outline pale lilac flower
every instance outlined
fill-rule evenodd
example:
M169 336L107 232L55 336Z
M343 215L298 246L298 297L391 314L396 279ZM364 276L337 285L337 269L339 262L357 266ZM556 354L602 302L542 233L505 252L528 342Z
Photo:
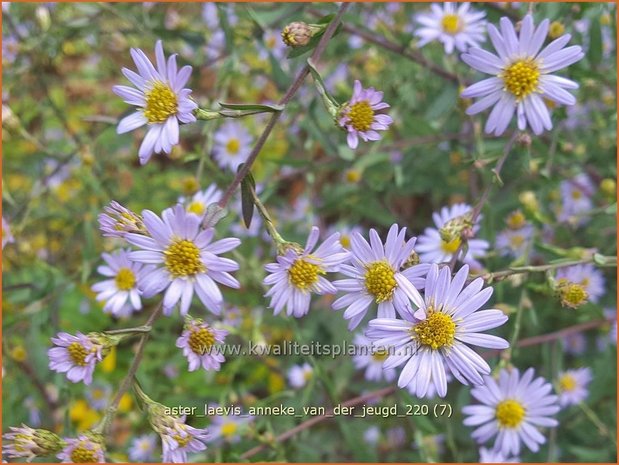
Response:
M371 445L376 445L378 442L380 438L380 429L376 426L372 426L368 428L364 432L363 436L364 442Z
M561 205L558 217L558 221L581 225L587 222L588 216L593 208L592 198L595 193L596 189L592 181L586 173L580 173L572 178L562 181L560 185L561 199Z
M105 463L104 452L102 444L84 433L75 438L65 438L66 446L56 457L64 463Z
M579 333L575 333L568 336L563 339L564 346L564 350L569 354L577 356L582 354L586 351L587 341L585 335L580 332Z
M240 241L234 237L212 242L215 232L213 228L202 230L200 226L200 218L187 212L181 204L163 211L161 219L150 210L143 210L142 215L145 227L151 237L130 233L126 235L126 241L144 250L131 252L129 258L135 262L156 265L142 280L143 297L150 297L165 290L163 301L163 314L170 315L176 304L180 301L180 312L182 316L187 315L194 291L207 309L216 314L220 313L223 297L215 282L234 288L240 288L240 283L228 273L238 270L239 266L235 261L217 256L238 247Z
M279 314L285 306L287 315L299 318L308 313L312 294L335 294L338 290L324 276L327 272L338 272L341 265L349 259L349 253L340 245L338 232L328 238L314 251L320 234L319 228L313 227L308 237L304 250L291 246L283 254L277 257L277 262L265 265L265 269L269 273L264 280L265 286L271 286L264 297L272 297L269 306L274 309L274 314Z
M251 152L253 139L246 128L240 123L233 121L228 121L221 126L215 133L214 138L213 157L220 167L225 168L229 168L235 172L240 164L244 163Z
M398 224L393 224L389 231L384 245L375 229L369 231L370 244L357 231L351 235L352 265L342 265L340 272L350 278L333 282L335 287L346 294L333 302L332 307L336 311L345 308L344 318L350 321L348 327L352 331L363 319L373 302L378 304L378 318L395 318L396 310L399 314L412 313L411 300L419 307L423 301L418 290L423 288L428 265L416 265L402 270L403 266L412 256L416 238L405 240L406 228L399 229Z
M517 457L507 458L499 451L494 451L494 450L481 447L479 450L479 463L520 463L520 458Z
M464 98L481 98L465 110L467 114L474 115L494 105L485 126L485 132L499 136L505 131L515 113L519 130L525 130L527 124L537 135L552 128L552 123L545 99L564 105L573 105L577 99L565 89L575 89L579 87L576 82L551 74L580 60L585 56L580 46L572 46L564 48L571 38L569 34L563 35L541 50L549 29L549 20L545 18L536 29L532 17L529 13L522 21L518 37L511 21L504 16L500 21L500 31L492 24L488 24L488 33L498 56L479 48L473 47L461 56L462 60L478 71L495 76L466 87L460 95Z
M357 225L351 226L345 224L329 226L328 234L332 234L338 232L340 235L340 243L345 249L350 250L351 248L351 238L353 233L358 233L362 235L365 233L363 228Z
M177 70L176 55L170 55L166 64L162 43L159 39L155 45L156 69L141 49L131 49L131 55L137 67L138 74L126 68L122 69L123 74L137 89L128 86L116 85L112 90L127 103L138 107L137 111L121 120L116 130L119 135L148 124L148 131L139 149L140 164L145 164L154 153L164 152L169 154L173 146L179 144L179 123L195 123L196 118L193 112L199 107L190 97L191 90L184 87L190 78L192 70L192 66L185 66Z
M480 43L485 41L485 12L470 10L470 3L462 3L459 7L456 3L446 2L441 5L436 3L431 4L432 12L419 14L413 19L422 26L414 32L419 39L417 46L422 47L432 41L437 40L444 44L445 53L451 54L456 47L459 51L464 52L471 46L479 47Z
M151 271L152 267L129 261L130 250L120 250L113 254L103 253L102 257L107 265L97 267L98 272L108 279L97 283L90 288L97 294L96 301L105 301L104 312L109 313L116 317L129 316L135 311L141 310L142 306L139 287L145 276Z
M212 438L207 429L201 429L190 426L185 423L185 417L178 418L168 417L171 422L158 428L162 441L163 454L162 458L163 462L180 463L187 463L187 452L199 452L204 450L208 447L204 444Z
M216 344L222 344L225 338L228 334L228 331L215 329L208 324L199 319L188 319L185 325L182 335L176 340L176 347L183 349L183 355L188 359L190 372L194 371L201 367L208 371L210 370L219 371L222 363L225 361L225 357L217 349Z
M395 426L397 427L389 428L386 432L386 437L389 448L395 449L399 449L405 444L407 436L406 430L401 426Z
M444 240L441 236L441 230L448 228L451 223L460 219L466 219L472 212L472 207L464 203L458 203L449 207L445 206L439 212L434 212L432 216L436 228L426 228L423 234L419 236L416 249L419 254L420 260L425 263L449 263L462 244L462 241L458 233L455 238L448 241ZM475 269L481 269L482 265L476 259L483 258L486 254L490 244L485 240L472 238L467 241L468 249L462 261ZM479 223L483 216L479 214L472 228L472 233L475 234L479 231Z
M157 444L156 435L150 433L139 436L132 439L128 452L129 459L134 462L154 462L154 454Z
M222 198L222 191L213 183L204 190L198 191L191 198L179 197L179 203L183 204L188 212L196 215L201 219L203 219L209 205L216 203Z
M365 369L365 379L369 381L380 381L384 379L387 381L392 381L396 375L395 369L383 369L383 365L388 356L387 351L379 349L373 348L370 340L362 334L356 334L353 341L356 346L356 353L353 357L353 363L358 370Z
M126 234L131 232L138 233L145 231L142 219L139 215L128 209L116 201L111 201L110 204L104 207L104 212L98 216L99 226L103 236L107 237L124 238Z
M587 387L592 379L592 373L590 368L585 367L577 369L567 370L559 373L556 383L555 389L559 399L559 403L561 407L565 407L578 404L584 401L587 397L589 393Z
M103 411L108 405L112 393L112 389L110 385L97 383L95 385L86 390L86 397L90 406L95 410Z
M263 34L262 41L262 45L259 50L259 57L264 60L269 59L269 53L279 62L284 59L287 51L287 48L279 32L272 30L266 30Z
M21 427L10 427L10 431L2 435L3 442L2 449L2 454L12 459L24 458L29 462L36 457L52 454L56 452L62 448L62 439L50 431L39 429L34 429L22 423Z
M521 257L530 251L533 243L534 229L532 225L528 224L518 229L505 229L498 234L496 240L496 248L499 253L504 256L510 256L514 258L517 258Z
M348 146L352 149L356 149L360 138L364 141L375 141L380 139L379 130L387 130L389 125L393 123L393 119L383 111L391 106L382 101L383 95L383 91L377 91L372 87L363 89L359 81L355 79L352 98L342 107L338 117L338 124L348 132L347 139Z
M582 264L558 269L556 275L556 280L560 282L562 280L572 283L581 285L587 294L588 298L591 302L597 303L604 294L605 292L605 280L601 271L596 268L593 264Z
M419 398L426 397L430 383L435 385L437 396L445 397L447 390L447 370L462 384L483 384L482 375L490 375L490 367L484 359L469 347L469 345L494 349L506 349L509 345L504 339L482 332L503 325L508 317L499 309L479 310L489 299L494 291L491 287L482 290L483 278L477 278L465 287L468 276L469 267L465 264L452 279L450 267L445 266L439 271L439 266L433 263L426 278L424 298L420 303L415 302L419 308L415 313L411 310L400 313L403 319L387 318L378 318L370 321L367 336L374 341L375 346L394 349L385 363L384 368L393 368L406 363L397 382L400 388L406 387Z
M49 364L49 369L61 373L66 373L67 378L74 383L82 381L87 385L91 383L95 365L103 359L103 346L97 343L87 336L79 332L74 336L65 332L59 332L56 337L52 337L51 341L56 345L48 350Z
M303 387L312 379L313 375L313 368L307 362L302 365L295 365L290 368L288 372L288 380L291 387L298 389Z
M471 437L481 444L496 436L493 452L502 452L503 457L520 454L521 442L533 452L537 452L540 445L545 443L546 439L539 431L539 427L554 427L558 425L558 421L552 418L560 409L557 396L550 394L553 386L540 376L534 380L534 368L528 368L521 377L518 369L514 368L510 371L504 368L499 374L498 383L492 376L486 376L484 380L485 384L472 389L470 394L482 404L463 406L462 413L469 416L463 421L464 425L477 427Z
M230 443L238 443L241 439L241 433L253 419L253 417L249 415L214 415L212 418L212 422L209 428L212 434L212 441L217 442L224 441Z
M9 224L4 217L3 215L2 218L2 248L3 250L7 243L13 243L16 241L15 240L11 232Z

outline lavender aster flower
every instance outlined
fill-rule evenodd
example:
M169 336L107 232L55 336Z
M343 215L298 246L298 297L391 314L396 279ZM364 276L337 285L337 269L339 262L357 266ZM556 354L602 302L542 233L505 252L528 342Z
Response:
M588 216L593 207L593 203L591 199L596 191L595 187L588 175L584 173L580 174L570 179L562 181L560 185L561 199L561 205L558 217L558 221L581 225L587 222Z
M160 40L155 45L156 69L141 49L131 49L131 55L138 69L138 74L126 68L122 69L123 74L137 89L127 86L117 85L113 87L113 91L127 103L138 107L137 111L121 120L117 129L117 134L122 134L138 128L144 125L148 125L148 131L139 149L140 164L145 164L154 153L164 152L169 154L173 146L179 144L179 123L194 123L196 119L193 113L199 106L190 98L191 90L184 87L191 75L192 66L185 66L177 71L176 55L171 55L166 62L162 44Z
M97 293L96 301L105 301L104 311L110 313L115 316L130 316L134 310L139 311L142 307L140 292L138 289L140 283L144 277L152 267L130 261L128 257L130 252L129 250L120 250L114 254L103 253L102 256L107 265L98 267L98 272L108 278L92 286L92 290Z
M579 333L575 333L568 336L563 339L563 346L566 353L576 356L582 354L586 351L587 347L587 341L585 335L580 332Z
M485 132L500 135L506 130L515 112L517 117L518 128L523 131L527 125L538 135L552 128L552 123L548 109L544 99L563 105L573 105L577 100L565 89L578 89L576 82L551 74L576 62L583 58L584 54L580 46L572 46L564 48L571 38L569 34L563 35L541 50L549 29L549 20L546 19L535 29L532 16L528 14L522 21L518 37L513 25L508 18L504 17L500 19L500 31L492 24L488 24L488 33L498 56L479 48L473 47L461 56L462 60L478 71L495 76L467 87L460 95L464 98L481 98L466 110L467 114L474 115L494 105L485 126Z
M188 212L195 214L202 219L206 213L208 206L219 201L222 196L222 192L215 184L211 184L206 190L196 192L190 199L183 197L179 198L179 202L183 204Z
M274 310L274 314L279 314L285 306L287 314L299 318L308 314L312 293L321 295L328 294L335 294L338 290L323 276L328 272L337 272L342 264L348 260L350 254L340 245L338 233L331 235L314 251L320 234L319 228L313 227L309 235L304 249L300 250L296 247L290 246L283 255L278 256L276 263L266 264L265 269L269 274L264 280L264 284L271 287L265 296L271 298L270 305Z
M455 48L464 53L470 45L477 47L484 41L485 12L470 10L470 3L463 3L459 6L455 3L446 2L442 5L434 3L431 6L432 12L418 14L414 20L422 26L414 33L420 39L417 46L422 47L431 41L438 40L444 44L445 53L451 54Z
M384 378L387 382L395 379L396 373L394 369L383 370L383 364L388 356L388 351L373 348L369 339L362 334L356 334L354 338L354 343L357 347L357 354L353 356L353 362L357 370L365 369L365 379L369 381L380 381Z
M482 375L490 374L490 368L484 359L471 349L467 344L494 349L505 349L509 345L504 339L481 332L503 325L508 319L499 309L479 310L488 300L494 291L491 287L482 290L483 280L479 277L464 288L468 275L468 265L463 266L452 279L450 268L446 266L439 271L438 265L433 264L426 277L425 299L418 305L419 309L413 314L412 310L401 313L403 320L392 318L379 318L370 321L367 335L376 346L395 349L384 364L385 369L397 367L405 363L397 384L401 388L407 387L421 399L427 395L429 385L433 383L439 396L444 397L447 392L447 368L457 380L465 384L479 385L483 383Z
M146 434L134 438L131 443L128 452L129 459L135 462L152 462L154 458L154 453L156 446L156 436L153 434Z
M584 368L569 370L559 373L556 385L556 389L559 399L559 403L562 408L570 405L575 405L584 401L588 395L587 385L592 381L592 375L591 368Z
M31 428L23 423L21 427L10 427L10 432L6 433L2 436L3 440L2 453L9 458L24 458L29 462L37 456L43 456L55 453L62 449L63 445L61 438L52 432L47 430Z
M99 215L98 219L102 235L107 237L124 238L125 234L130 232L135 233L145 233L144 225L141 217L137 214L115 201L111 201L110 204L104 207L104 212Z
M66 446L56 457L64 463L105 463L104 450L101 441L93 435L87 434L82 434L75 438L65 438Z
M298 389L303 387L310 381L313 376L313 371L312 367L307 362L302 365L296 365L292 366L288 372L288 376L289 384L294 388Z
M363 89L359 81L355 80L354 85L353 94L350 100L341 108L338 118L338 124L348 132L347 140L348 146L352 149L357 149L359 138L365 141L375 141L380 139L379 130L387 130L393 119L382 112L391 106L382 101L383 96L383 92L377 91L373 88Z
M211 435L204 429L195 428L185 424L185 417L178 418L168 417L167 425L157 430L161 436L163 452L162 462L181 463L187 463L187 452L199 452L207 449L205 443L211 439Z
M496 242L496 248L499 253L504 256L510 256L516 258L522 257L531 248L533 241L534 229L532 225L526 225L519 229L507 229L502 231L497 235Z
M583 264L557 269L556 278L560 286L564 282L578 285L586 295L587 299L596 304L605 292L605 280L601 271L596 268L593 264Z
M210 426L212 434L212 440L219 442L224 441L230 443L238 443L241 439L241 432L253 419L253 417L249 415L216 415L212 417L212 422ZM218 406L214 405L215 409Z
M223 124L215 133L214 138L213 157L221 168L229 168L233 171L236 171L239 165L245 162L251 152L253 138L241 123L230 121Z
M502 453L504 457L520 454L521 442L533 452L537 452L546 440L537 427L553 427L558 425L558 421L550 417L560 410L557 396L550 394L553 386L540 376L534 380L534 368L528 368L521 377L519 370L514 368L510 371L503 369L499 374L498 383L492 376L486 376L484 385L473 388L470 394L483 405L471 405L463 407L462 412L469 417L464 420L465 425L478 427L471 435L480 445L496 435L493 451Z
M185 325L182 335L176 340L176 347L183 349L183 355L188 358L190 372L196 370L201 366L206 370L212 370L219 371L221 366L225 359L223 355L213 348L216 343L222 344L229 331L215 329L199 319L193 319L189 318Z
M228 238L213 242L214 228L200 229L200 218L187 212L181 204L163 211L161 218L149 210L143 210L142 215L145 227L151 237L131 233L126 235L126 241L144 250L131 252L128 257L135 262L158 265L147 273L142 280L142 291L145 298L166 290L163 301L164 314L170 315L175 305L180 301L180 311L183 316L187 314L194 292L211 312L219 315L224 297L215 282L221 283L233 288L240 287L239 282L228 273L239 269L238 263L216 255L235 249L241 242L235 238Z
M517 457L510 458L506 458L500 451L496 451L482 447L479 450L479 463L520 463L520 459Z
M59 332L56 337L52 337L51 340L56 346L48 349L49 365L49 369L61 373L66 373L67 378L74 383L82 381L87 385L92 382L92 378L96 363L103 359L103 346L99 344L91 338L79 332L74 336L65 332Z
M349 321L348 328L352 330L361 322L373 301L378 304L378 318L395 318L396 311L401 314L411 312L410 299L420 308L423 301L418 290L424 287L424 276L428 269L427 265L413 266L402 271L402 267L412 255L416 237L405 241L406 228L399 229L398 224L393 224L390 229L384 246L376 230L370 229L370 244L357 231L351 234L352 265L342 265L341 272L350 278L336 281L333 283L338 290L348 293L334 301L331 308L338 310L347 307L343 317Z

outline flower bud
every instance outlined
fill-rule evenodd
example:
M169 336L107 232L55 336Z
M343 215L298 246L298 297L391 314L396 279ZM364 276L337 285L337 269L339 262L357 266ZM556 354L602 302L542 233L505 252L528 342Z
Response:
M600 188L603 194L608 197L613 198L615 197L616 193L616 182L615 180L610 178L605 178L607 179L603 179L600 185Z
M63 440L57 435L50 431L42 429L34 429L22 424L20 428L14 427L10 427L10 432L3 435L4 442L3 447L3 453L10 458L25 458L29 461L38 456L52 455L60 451L64 446Z
M580 284L571 282L564 278L557 280L555 291L563 307L577 308L587 302L589 296L585 288Z
M531 212L535 212L539 210L539 204L536 196L534 192L530 191L523 191L519 196L519 200L520 202L526 210Z
M299 47L307 45L315 32L314 28L304 22L297 21L299 22L293 22L284 27L281 33L283 41L288 47Z

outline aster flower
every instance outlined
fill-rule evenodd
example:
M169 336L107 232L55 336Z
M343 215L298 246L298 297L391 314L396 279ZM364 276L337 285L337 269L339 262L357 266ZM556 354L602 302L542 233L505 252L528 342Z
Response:
M105 301L104 312L108 312L117 317L122 316L130 316L134 310L139 311L142 307L140 292L138 288L145 275L150 271L152 267L133 262L128 259L130 250L120 250L113 254L102 253L102 257L105 261L107 265L101 266L97 269L100 274L109 278L92 286L92 290L97 294L96 301Z
M563 304L572 307L576 307L582 304L587 300L597 303L605 292L605 280L601 271L597 269L591 264L582 264L558 269L556 275L557 287Z
M207 449L205 443L211 439L211 435L204 429L195 428L186 424L184 416L180 418L167 417L166 425L161 427L157 430L161 436L163 452L162 461L174 463L187 463L187 452L199 452Z
M395 318L396 311L401 314L411 310L410 300L420 306L422 299L418 290L424 287L424 278L428 269L428 265L417 265L401 270L413 254L416 238L405 240L406 228L399 229L398 224L393 224L390 229L384 246L375 229L369 231L370 244L357 231L351 235L352 265L342 265L341 272L350 278L336 281L333 283L338 290L348 293L333 302L332 309L339 310L347 307L343 317L349 321L348 329L352 330L361 322L373 301L378 305L378 316L382 318Z
M504 17L500 19L500 31L492 24L488 24L488 33L498 56L479 48L473 47L461 56L462 60L478 71L495 76L467 87L460 95L464 98L481 98L466 110L467 114L474 115L494 105L485 126L485 132L500 135L506 130L515 112L519 129L524 130L527 125L538 135L552 128L552 123L548 109L544 99L563 105L573 105L577 100L565 89L578 89L576 82L551 74L576 62L583 58L584 54L580 46L572 46L564 48L571 38L569 34L563 35L541 50L549 29L549 20L546 19L535 29L532 16L528 14L522 21L518 37L513 25L508 18Z
M363 89L359 81L355 80L354 85L353 94L350 100L342 106L337 119L339 125L346 130L348 134L347 139L348 146L352 149L356 149L360 138L364 141L375 141L380 139L379 130L387 130L389 125L393 123L393 119L383 111L391 106L382 101L383 96L383 92L377 91L372 87Z
M434 212L432 216L436 228L426 228L423 234L419 236L416 248L422 263L449 263L462 244L462 234L465 228L469 228L474 236L478 231L482 215L478 216L474 225L469 225L472 206L463 203L459 203L448 207L443 207L439 212ZM466 256L461 260L477 270L483 267L476 259L484 257L490 244L482 239L469 238L467 242Z
M6 221L4 217L2 217L2 248L3 250L7 243L13 243L16 241L15 240L11 232L8 222Z
M568 336L563 339L563 344L565 352L569 354L577 356L582 354L586 351L587 341L585 335L580 332L579 333L575 333Z
M97 341L93 337L87 336L79 332L74 336L65 332L59 332L56 337L52 337L51 341L56 345L48 350L49 364L49 369L61 373L66 373L67 378L74 383L82 381L87 385L91 383L95 365L103 359L103 352L104 346Z
M520 463L520 458L516 457L510 458L506 458L500 451L496 451L482 447L479 450L479 463Z
M351 226L344 224L339 225L330 226L328 230L328 234L339 232L340 236L339 238L341 246L350 251L351 247L351 237L353 233L358 233L362 235L364 234L364 230L359 225Z
M154 454L156 447L156 436L153 434L145 434L132 439L128 452L129 459L134 462L152 462L154 458Z
M595 193L596 189L588 175L584 173L580 174L570 179L562 181L560 185L561 201L561 205L558 217L558 221L580 225L586 223L589 214L593 207L593 203L591 199Z
M86 396L89 405L92 409L101 411L106 408L110 399L112 393L112 389L110 385L106 384L98 384L93 386L86 391Z
M364 431L363 438L366 443L374 446L375 445L377 444L380 438L380 429L376 426L371 426Z
M274 314L279 314L285 306L288 317L293 314L297 319L308 313L312 294L335 294L338 290L323 276L328 272L337 272L342 264L348 260L350 254L339 244L339 234L335 233L328 238L314 251L320 234L319 228L313 227L308 237L305 248L301 250L293 246L288 247L284 254L277 257L277 262L265 265L265 269L269 274L264 280L264 285L271 286L265 296L271 298L269 306L274 309Z
M482 404L465 406L461 411L468 416L463 423L468 426L479 427L472 432L472 438L481 444L496 436L493 450L507 457L511 454L519 455L522 442L533 452L537 452L540 445L545 443L546 439L539 431L538 427L553 427L558 425L558 421L550 417L560 410L557 396L550 394L553 386L540 376L534 380L534 368L528 368L521 377L519 370L514 368L510 371L505 369L501 370L497 381L491 376L485 377L483 386L477 386L471 390L471 395Z
M288 379L290 386L296 389L299 389L303 387L312 379L313 375L313 368L307 362L302 365L295 365L290 368L288 372Z
M82 434L75 438L65 438L66 445L63 449L56 457L64 463L105 463L103 444L102 439L93 434Z
M400 388L408 387L420 399L427 395L429 385L434 384L438 395L444 398L447 392L447 369L461 383L478 385L483 383L482 375L490 374L490 367L483 358L470 348L468 344L493 349L504 349L508 347L507 340L482 332L500 326L508 320L503 312L497 309L479 310L489 299L493 292L492 288L482 289L484 279L478 278L465 287L469 269L465 264L452 279L450 268L446 266L439 271L439 266L433 263L426 278L424 300L418 304L419 308L415 313L411 310L400 313L403 319L381 318L371 320L366 334L379 347L390 348L394 350L385 363L384 368L392 368L406 363L397 382Z
M238 443L241 439L241 433L253 419L253 417L249 415L214 415L211 421L210 430L212 434L212 441L224 441L228 443Z
M2 453L9 458L24 458L29 462L37 456L43 456L53 454L59 451L63 448L63 442L61 438L52 432L47 430L31 428L23 423L21 427L10 427L10 432L6 433L2 436L3 440Z
M221 126L214 134L214 138L213 157L221 168L229 168L233 171L237 170L238 166L246 161L251 151L253 139L246 128L242 124L232 121L228 121Z
M124 238L125 234L130 233L145 233L145 228L141 216L128 209L116 201L111 201L104 209L104 213L101 213L98 218L100 228L102 235L107 237Z
M587 387L592 379L592 375L591 368L586 368L575 369L564 371L559 373L556 384L556 391L558 395L559 403L561 407L578 404L584 401L587 397L589 393Z
M219 371L222 363L226 360L218 350L214 349L215 344L222 344L229 331L215 329L206 323L199 319L188 318L185 324L184 330L181 336L176 340L176 347L183 349L183 355L188 358L190 372L197 370L200 366L208 371L210 370Z
M357 352L353 357L353 363L358 370L365 369L365 379L369 381L381 381L383 378L387 381L394 380L396 373L394 369L383 370L383 364L388 356L388 352L384 350L372 348L370 340L362 334L356 334L353 341L357 348Z
M191 198L179 197L179 203L183 204L188 212L196 215L201 219L203 219L208 206L219 201L222 196L222 191L215 184L211 184L206 190L196 192Z
M123 74L136 88L120 85L113 86L113 91L127 103L138 107L137 111L121 120L116 130L119 135L148 124L148 131L139 149L140 164L145 164L154 153L164 152L169 154L173 146L179 144L179 123L194 123L196 119L193 113L199 106L190 98L191 90L184 87L191 76L192 66L184 66L177 71L176 55L171 55L166 61L160 39L155 45L156 69L141 49L131 49L131 55L138 69L138 74L126 68L122 69Z
M522 257L524 255L529 251L533 243L534 229L532 225L527 225L519 229L507 229L502 231L497 235L496 242L496 248L499 253L504 256L510 256L516 258Z
M200 218L187 212L181 204L163 211L161 219L150 210L143 210L142 215L145 227L151 237L130 233L126 235L126 241L144 250L131 252L128 257L137 263L153 264L158 266L149 270L142 280L143 297L150 297L165 290L163 301L163 314L170 315L175 305L180 301L180 312L183 316L187 314L194 292L208 309L218 315L224 300L216 282L235 288L241 286L228 272L239 270L238 264L232 260L216 256L236 248L241 242L235 238L228 238L213 242L214 228L200 229Z
M473 46L478 47L484 40L485 12L470 10L470 3L463 3L459 6L455 3L447 2L441 5L436 3L432 4L430 13L421 13L415 17L415 21L423 26L414 33L420 39L417 46L422 47L428 43L435 40L442 42L446 53L451 54L455 48L462 52L466 51L468 47Z

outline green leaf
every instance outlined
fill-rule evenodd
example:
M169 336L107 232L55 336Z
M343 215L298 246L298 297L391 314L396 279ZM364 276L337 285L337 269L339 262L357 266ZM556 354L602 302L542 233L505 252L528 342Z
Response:
M600 22L599 17L591 19L590 38L590 44L588 53L589 59L592 65L595 66L599 65L602 59L603 46L602 39L601 26Z
M254 206L253 193L255 190L255 181L252 174L249 172L243 179L241 183L241 192L242 212L243 220L245 225L249 230L251 223L252 219L254 210ZM239 170L241 170L244 164L239 165Z

